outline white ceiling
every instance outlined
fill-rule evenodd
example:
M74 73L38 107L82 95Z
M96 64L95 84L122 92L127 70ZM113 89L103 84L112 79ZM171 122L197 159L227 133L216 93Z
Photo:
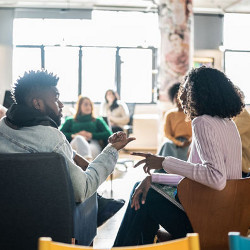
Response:
M31 8L49 8L82 9L86 8L101 9L130 9L150 11L157 9L157 4L161 0L37 0L0 0L0 7L7 7L22 8L26 7ZM230 12L243 13L250 13L250 0L193 0L194 12L199 12L222 13Z

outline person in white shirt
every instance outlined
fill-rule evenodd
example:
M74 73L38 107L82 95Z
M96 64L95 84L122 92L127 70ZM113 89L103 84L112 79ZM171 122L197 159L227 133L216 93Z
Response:
M110 89L106 91L105 96L105 102L102 103L100 109L100 116L106 118L108 125L111 126L113 132L123 131L123 126L128 124L130 118L129 115L129 110L125 102L123 102L118 98L118 94L114 91Z

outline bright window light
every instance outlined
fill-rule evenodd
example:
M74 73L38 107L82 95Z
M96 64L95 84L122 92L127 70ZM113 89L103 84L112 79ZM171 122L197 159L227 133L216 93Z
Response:
M120 54L122 63L121 68L121 99L127 102L132 102L136 99L138 103L150 102L152 98L152 50L148 49L121 49Z
M250 50L250 31L249 33L250 27L250 15L248 14L225 14L224 19L224 45L226 49L248 50Z
M76 101L78 97L78 48L74 47L45 47L45 67L48 71L58 75L59 77L58 86L57 86L60 92L60 99L67 102Z
M227 75L235 85L239 86L242 91L244 92L245 98L245 102L246 104L250 104L250 91L249 74L250 56L250 52L234 52L226 51L225 54L225 72Z
M14 57L13 64L13 71L12 78L14 82L21 76L23 76L25 71L34 70L40 70L41 68L41 53L39 48L14 48L13 53L13 59Z
M104 101L104 95L107 89L116 89L115 82L115 53L116 53L115 49L109 48L83 48L82 79L82 95L90 97L90 99L96 102L100 101Z
M250 14L225 14L224 21L224 36L225 58L225 72L235 85L239 86L240 89L244 92L246 104L250 104L250 89L249 76L250 54L250 33L248 32L250 29Z
M35 19L19 18L14 20L14 45L21 45L27 44L32 45L55 45L59 44L93 46L151 46L158 47L160 39L160 33L158 27L158 15L154 13L126 12L104 11L93 11L92 18L91 20L87 19Z
M58 75L60 79L58 87L61 93L61 100L65 102L73 102L77 100L77 96L81 89L82 94L90 97L93 101L98 102L103 101L105 91L110 88L115 89L119 87L123 100L129 102L133 102L152 103L152 49L144 49L150 47L154 47L158 48L160 43L160 32L158 26L158 13L153 13L110 11L98 11L92 11L92 19L66 19L18 18L14 19L14 30L13 37L14 45L18 46L14 51L13 62L14 60L13 76L22 75L24 71L32 69L41 69L43 61L45 69ZM79 77L79 70L80 64L79 51L82 47L82 78ZM121 57L122 63L118 64L118 49ZM117 72L120 71L120 78L117 83ZM144 89L144 91L137 91L137 89ZM135 90L132 95L131 88Z

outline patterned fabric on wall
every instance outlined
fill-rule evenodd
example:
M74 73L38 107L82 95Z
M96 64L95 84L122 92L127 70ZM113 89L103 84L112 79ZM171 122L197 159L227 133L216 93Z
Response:
M159 5L159 25L161 33L160 67L159 80L159 97L160 101L168 101L167 91L170 86L175 83L183 80L183 78L189 69L191 65L191 50L193 41L192 36L192 28L193 21L192 4L192 0L160 0Z

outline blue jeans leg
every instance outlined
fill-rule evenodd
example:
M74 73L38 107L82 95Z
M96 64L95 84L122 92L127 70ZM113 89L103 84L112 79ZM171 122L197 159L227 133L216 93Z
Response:
M131 208L131 198L135 188L139 184L137 183L131 193L130 200L122 222L113 246L130 246L135 245L148 244L153 243L154 236L155 236L160 225L164 227L172 236L174 239L184 237L186 236L186 233L193 231L190 223L187 217L186 213L181 210L165 198L154 190L150 189L147 196L145 204L137 211Z

